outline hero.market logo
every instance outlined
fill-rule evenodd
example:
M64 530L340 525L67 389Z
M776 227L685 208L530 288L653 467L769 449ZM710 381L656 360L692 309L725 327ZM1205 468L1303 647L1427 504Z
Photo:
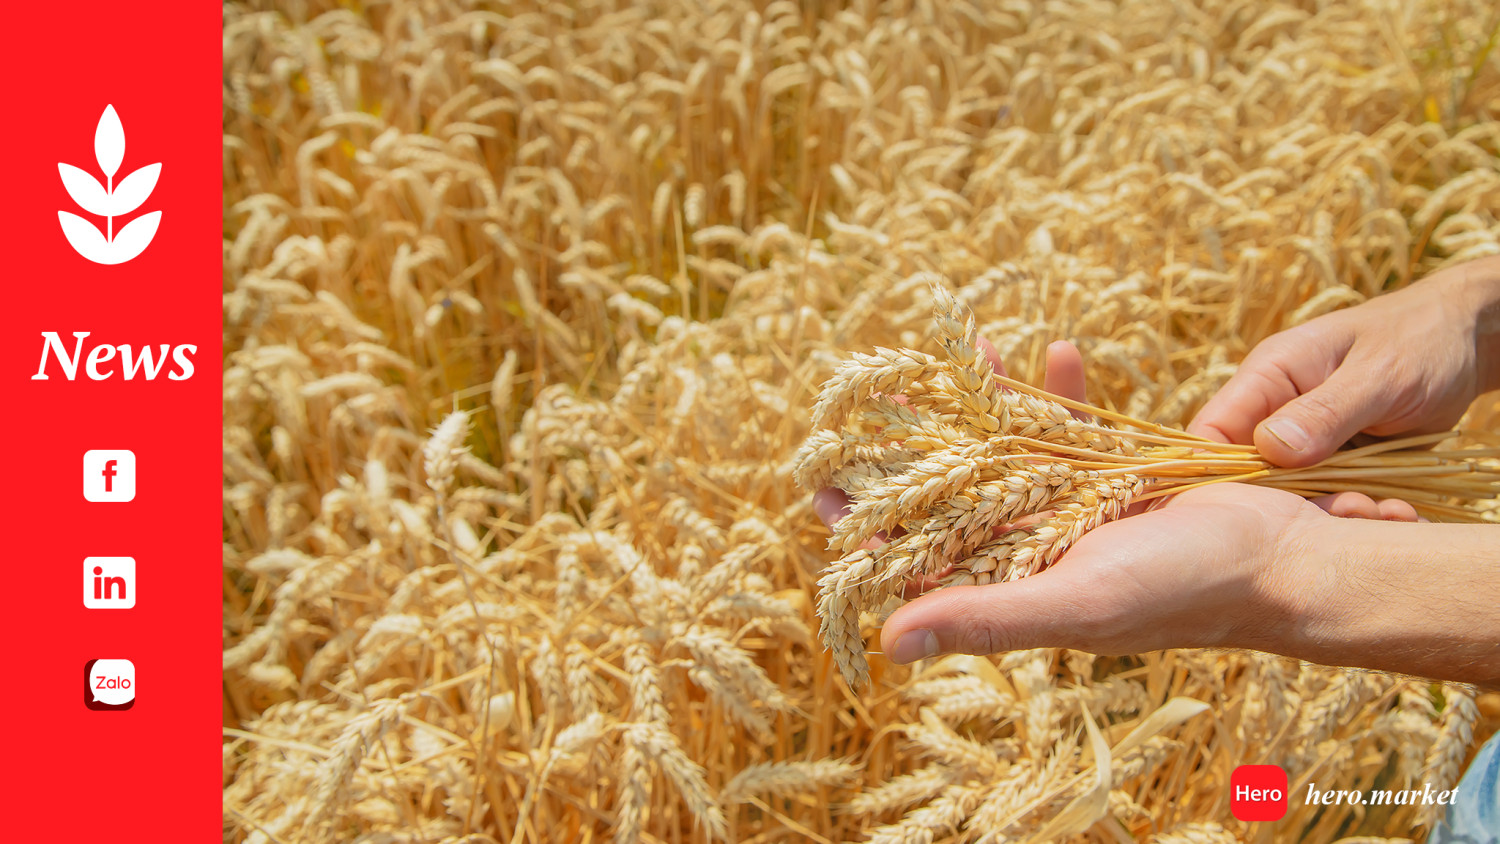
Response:
M114 177L124 157L125 135L120 119L110 104L100 117L95 131L94 146L96 161L105 178L104 185L89 172L66 163L58 163L59 174L70 198L86 212L106 219L102 233L97 225L77 215L64 211L58 211L59 222L68 241L81 256L95 263L109 265L124 263L140 255L152 241L160 223L161 211L155 211L140 215L115 232L114 219L132 213L149 198L158 180L162 164L154 163L136 170L115 183Z

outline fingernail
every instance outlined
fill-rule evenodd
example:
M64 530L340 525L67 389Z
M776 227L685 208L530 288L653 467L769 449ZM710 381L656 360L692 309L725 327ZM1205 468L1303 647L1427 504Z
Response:
M890 653L890 659L899 664L907 664L917 660L938 655L939 649L937 638L934 632L929 629L920 629L906 633L899 637Z
M1276 418L1265 423L1266 430L1290 450L1294 452L1302 452L1307 448L1309 439L1308 435L1301 425L1289 418Z

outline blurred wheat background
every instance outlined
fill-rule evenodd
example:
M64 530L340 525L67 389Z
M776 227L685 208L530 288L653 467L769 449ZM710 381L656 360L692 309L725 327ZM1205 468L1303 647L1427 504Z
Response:
M1303 807L1305 789L1450 788L1500 708L1471 690L1248 653L1164 652L1117 659L1049 649L900 667L872 658L873 688L854 694L810 635L817 572L837 555L790 474L814 394L842 355L880 345L934 349L927 270L943 274L1019 378L1038 383L1045 344L1074 338L1089 361L1093 402L1140 417L1184 424L1261 338L1465 260L1500 252L1500 14L1489 0L902 2L517 2L229 2L224 7L225 841L270 842L1130 841L1330 841L1347 835L1423 837L1436 807ZM1226 782L1242 763L1279 763L1291 773L1291 813L1275 825L1234 821ZM1470 424L1500 426L1495 397L1475 403ZM1113 762L1102 772L1085 722L1097 723ZM1108 803L1088 799L1104 776Z

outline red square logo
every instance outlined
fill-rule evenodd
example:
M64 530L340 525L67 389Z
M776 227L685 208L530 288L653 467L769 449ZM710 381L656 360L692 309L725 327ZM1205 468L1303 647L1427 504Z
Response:
M1231 807L1233 815L1238 820L1248 822L1280 820L1287 812L1288 776L1285 770L1276 765L1240 765L1231 774Z

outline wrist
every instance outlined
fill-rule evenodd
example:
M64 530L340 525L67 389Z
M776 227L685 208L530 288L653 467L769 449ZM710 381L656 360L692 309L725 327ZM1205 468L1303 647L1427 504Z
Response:
M1285 631L1270 650L1320 664L1369 668L1438 679L1494 685L1500 682L1500 567L1496 567L1495 525L1422 524L1328 517L1304 519L1298 530L1301 551L1289 557L1285 568L1300 586L1288 591L1292 598L1281 605L1288 618Z
M1241 631L1239 646L1311 660L1316 643L1324 641L1330 629L1337 627L1343 593L1336 552L1340 542L1331 535L1343 520L1319 514L1295 518L1281 532L1275 541L1266 543L1259 576L1255 580L1252 605L1257 620Z
M1461 310L1460 318L1472 321L1475 352L1476 380L1479 393L1500 389L1500 255L1466 263L1453 269L1455 276L1451 283L1455 289L1450 297L1445 290L1440 295L1456 304Z
M1320 663L1337 664L1338 660L1331 657L1329 646L1348 641L1352 620L1359 621L1366 614L1351 605L1352 587L1359 574L1351 570L1349 550L1358 538L1349 528L1358 525L1362 520L1339 518L1320 513L1300 519L1292 525L1287 545L1295 551L1286 555L1280 566L1288 583L1284 588L1285 598L1279 606L1285 621L1280 653Z

